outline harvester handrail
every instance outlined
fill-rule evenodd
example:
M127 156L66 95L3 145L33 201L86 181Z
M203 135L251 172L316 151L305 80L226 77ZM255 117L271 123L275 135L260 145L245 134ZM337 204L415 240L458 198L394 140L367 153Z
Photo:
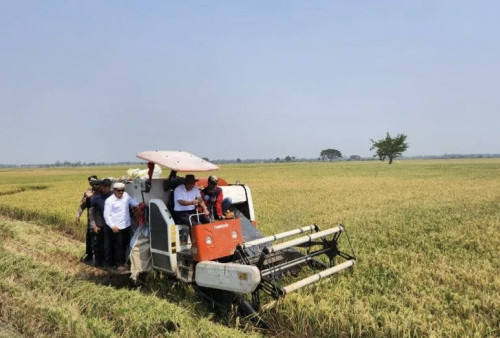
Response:
M300 228L281 233L261 238L246 242L241 244L240 246L243 250L254 246L259 245L277 240L296 235L307 232L310 232L318 229L316 225L312 224L313 225L304 226Z
M190 224L188 225L193 226L192 218L195 217L197 218L197 222L199 222L196 224L201 224L200 219L200 215L205 215L202 213L197 212L195 213L194 213L190 215L189 216L189 220Z
M325 236L343 231L343 226L338 226L333 228L324 230L319 232L308 235L295 239L285 242L264 248L264 252L267 254L284 250L285 249L312 241Z

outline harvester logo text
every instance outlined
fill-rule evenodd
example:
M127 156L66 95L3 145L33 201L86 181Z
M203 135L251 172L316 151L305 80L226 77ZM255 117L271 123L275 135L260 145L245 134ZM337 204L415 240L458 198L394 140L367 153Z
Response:
M226 222L225 224L215 225L214 228L215 230L220 229L227 228L229 226Z

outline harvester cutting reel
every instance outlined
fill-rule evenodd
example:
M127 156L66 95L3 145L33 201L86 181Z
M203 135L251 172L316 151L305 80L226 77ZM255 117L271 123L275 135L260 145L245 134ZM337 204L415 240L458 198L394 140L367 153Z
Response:
M353 266L356 261L354 250L345 227L341 225L321 231L316 224L274 235L245 242L237 246L234 257L236 263L254 266L260 270L261 280L259 285L251 294L251 304L256 311L268 309L274 306L279 298L299 289ZM341 252L338 246L340 236L344 231L351 253ZM261 300L264 296L269 301L261 307ZM304 277L304 271L307 266L310 273L308 277ZM339 258L342 262L337 264Z

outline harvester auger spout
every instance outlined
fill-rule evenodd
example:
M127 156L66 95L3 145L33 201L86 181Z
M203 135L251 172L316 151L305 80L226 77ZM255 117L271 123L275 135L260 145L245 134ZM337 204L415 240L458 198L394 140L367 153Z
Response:
M245 242L238 246L235 253L235 261L241 264L255 265L260 271L261 277L260 285L252 293L252 304L257 311L271 307L277 299L301 288L333 275L354 265L356 261L353 247L343 225L320 231L317 225L313 224L282 233ZM339 238L344 231L351 251L351 253L342 252L338 248ZM261 307L260 300L260 293L264 293L271 297L272 301ZM315 272L311 275L304 277L301 271L304 266L308 266ZM291 278L296 280L287 285L281 285L283 280L288 282ZM335 265L336 258L341 258L343 262ZM322 270L315 273L318 269Z

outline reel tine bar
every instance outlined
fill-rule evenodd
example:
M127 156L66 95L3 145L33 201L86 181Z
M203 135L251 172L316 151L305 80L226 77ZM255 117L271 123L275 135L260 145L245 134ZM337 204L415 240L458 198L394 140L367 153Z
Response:
M308 232L317 231L318 227L314 224L289 231L270 236L265 237L246 242L241 244L240 247L243 249L247 249L253 246L259 245L271 242L277 240L282 239L303 233Z
M318 232L292 240L271 246L264 249L264 253L268 254L284 250L285 249L300 245L306 243L310 242L328 235L338 233L343 231L343 226L338 226L333 228Z

